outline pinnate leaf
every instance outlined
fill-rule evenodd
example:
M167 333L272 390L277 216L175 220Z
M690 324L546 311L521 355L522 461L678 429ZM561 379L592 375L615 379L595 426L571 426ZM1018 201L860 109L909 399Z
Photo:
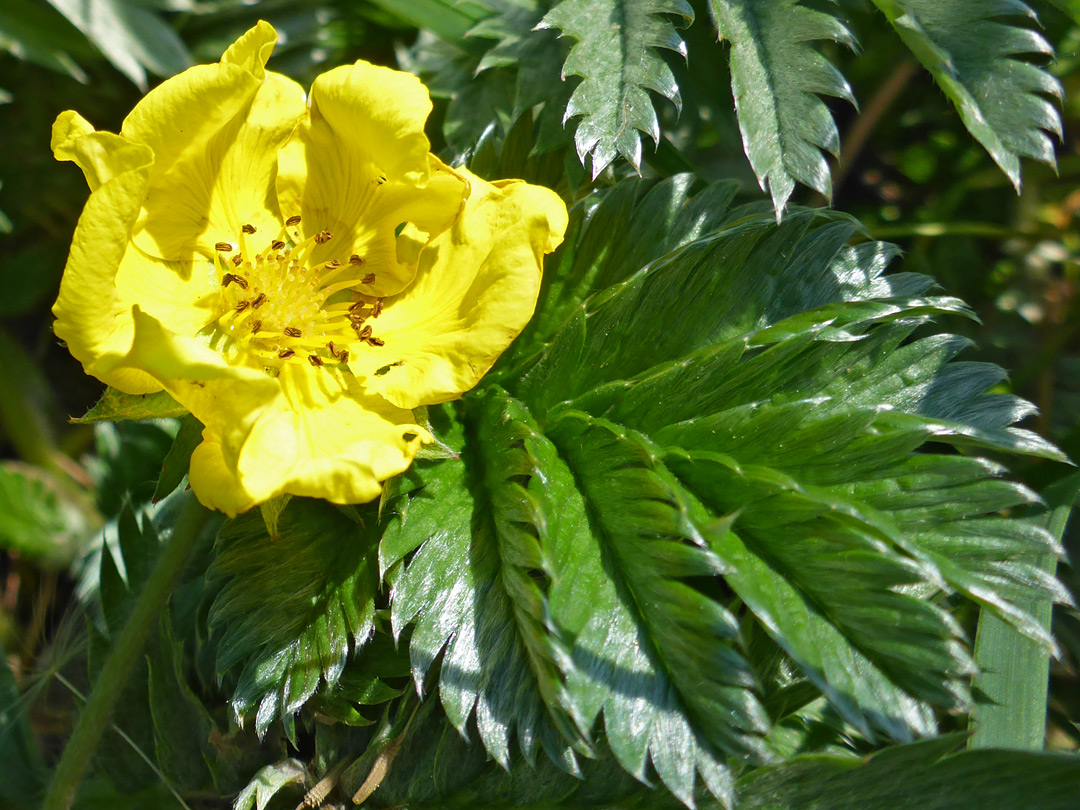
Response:
M558 29L576 41L563 66L563 76L580 76L582 80L572 94L565 111L565 119L581 117L576 127L575 146L582 164L590 154L593 178L598 175L618 156L625 158L637 170L642 160L640 133L646 133L657 144L660 136L659 123L648 90L658 93L680 107L681 101L673 74L656 49L663 48L686 56L685 44L676 32L672 17L685 25L694 19L693 11L685 0L562 0L543 17L541 27Z
M724 188L694 189L681 177L648 189L637 179L618 184L578 211L554 273L547 274L539 316L515 358L490 377L486 391L466 397L439 431L450 436L461 457L417 466L399 492L380 552L392 586L395 629L414 624L412 654L418 677L439 661L440 694L456 728L466 733L472 709L483 743L504 765L511 726L529 757L534 744L523 729L555 728L568 746L604 745L624 769L642 781L655 778L687 805L704 790L725 803L734 796L725 756L767 760L764 682L748 662L734 611L740 604L788 657L790 671L818 689L857 734L906 741L936 733L935 711L967 708L972 662L963 631L933 596L962 593L1046 644L1022 602L1029 597L1064 598L1053 578L1035 576L1029 554L1059 549L1037 524L1000 515L1036 498L977 452L1004 450L1060 458L1055 448L1012 425L1031 410L1017 399L984 393L1001 378L995 367L954 361L964 342L947 335L910 340L915 328L936 318L971 313L958 299L929 294L931 280L914 274L885 274L896 249L872 242L849 245L859 227L841 215L797 210L780 223L757 207L727 211ZM630 221L656 236L615 240ZM961 445L974 456L942 454L927 443Z
M985 149L1018 190L1021 182L1020 158L1029 157L1055 166L1056 160L1051 134L1062 138L1061 116L1051 99L1061 100L1062 85L1044 69L1024 59L1032 54L1050 56L1054 49L1039 32L1002 18L1024 16L1036 20L1033 10L1023 0L873 0L956 108L967 128Z
M332 687L342 675L348 656L370 640L374 631L375 597L378 587L376 544L371 532L354 516L319 501L293 498L279 518L277 539L271 540L261 514L256 510L226 524L219 537L218 553L210 573L225 580L210 610L210 627L220 629L217 645L217 669L223 675L239 666L239 677L230 703L241 721L254 710L257 730L261 736L279 715L291 735L294 714L313 696L322 682Z
M719 37L730 41L730 67L732 87L744 149L763 191L769 192L779 219L797 182L831 197L831 177L822 149L836 156L839 151L839 137L836 125L820 95L833 96L855 103L851 88L843 76L811 43L825 39L855 48L853 36L829 6L810 6L799 0L709 0Z

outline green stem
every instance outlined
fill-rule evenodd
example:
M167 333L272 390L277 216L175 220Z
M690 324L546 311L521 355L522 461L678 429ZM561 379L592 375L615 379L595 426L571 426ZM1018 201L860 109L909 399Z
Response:
M73 803L84 773L103 733L109 724L113 709L144 646L210 514L190 495L189 500L175 526L170 539L161 551L122 631L116 638L107 656L54 773L42 810L69 810Z
M869 229L869 236L874 239L888 239L906 237L968 236L998 240L1017 238L1029 240L1050 239L1060 239L1064 233L1060 230L1049 228L1038 230L1017 229L992 223L960 221L876 226Z

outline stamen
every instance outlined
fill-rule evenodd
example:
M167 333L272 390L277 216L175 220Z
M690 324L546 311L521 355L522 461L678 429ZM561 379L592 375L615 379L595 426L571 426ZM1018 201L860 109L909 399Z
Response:
M256 253L255 226L246 222L237 234L238 243L220 242L213 264L221 279L220 309L209 325L232 350L252 359L274 375L287 360L304 355L315 369L329 363L345 364L357 350L356 341L375 347L385 345L364 322L382 313L384 302L362 289L376 280L374 271L361 275L356 269L366 263L358 253L342 259L332 258L316 264L310 260L315 251L334 237L327 229L302 239L297 230L287 230L300 224L300 216L289 217L276 237L262 241L263 252ZM343 301L333 300L338 292L349 292Z

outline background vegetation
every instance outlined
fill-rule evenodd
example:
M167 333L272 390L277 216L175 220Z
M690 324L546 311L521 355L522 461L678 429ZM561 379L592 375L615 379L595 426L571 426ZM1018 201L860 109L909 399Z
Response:
M1035 403L1027 427L1080 458L1080 3L769 0L758 4L753 50L740 49L749 17L729 0L7 0L0 6L0 807L34 807L71 728L83 695L129 610L173 501L151 507L181 484L196 427L157 410L147 420L73 422L102 396L52 334L49 312L86 190L78 171L53 161L48 146L52 119L76 108L97 127L114 131L147 88L194 63L209 61L258 19L268 19L282 35L270 67L305 84L325 68L360 58L400 66L424 77L438 101L429 132L434 152L470 164L480 175L522 176L556 189L630 242L624 276L680 244L676 226L649 232L651 214L670 225L694 198L716 215L732 209L765 221L786 206L787 238L811 251L817 220L797 206L829 205L865 225L840 240L866 245L875 238L902 247L904 273L926 274L978 318L948 317L947 329L975 341L964 360L995 363L1011 371L999 380L986 366L968 366L978 391L954 378L945 396L1015 394ZM266 608L267 594L302 592L324 559L356 552L353 570L395 561L363 559L363 552L340 550L356 530L350 518L295 504L283 517L282 548L294 552L291 579L246 550L249 538L266 531L259 516L209 527L97 754L83 806L291 806L340 761L336 775L352 796L376 770L393 760L407 728L411 746L371 801L414 806L671 803L666 791L638 791L619 769L584 759L584 788L541 756L536 769L520 766L515 746L471 726L486 749L462 743L434 699L417 708L409 675L421 682L446 641L433 628L417 623L409 644L396 649L387 632L415 621L439 592L424 592L423 549L397 570L403 598L366 619L380 629L364 656L353 660L334 690L301 687L296 706L268 705L264 698L295 672L245 668L308 635L311 646L351 633L329 626L296 627L286 606ZM818 700L820 689L789 672L790 661L741 612L743 653L765 681L765 707L777 725L767 745L789 768L737 770L741 807L955 807L985 801L974 787L993 777L1017 786L993 807L1028 806L1028 785L1043 784L1041 806L1066 807L1080 794L1076 759L944 756L966 745L967 714L938 706L937 729L944 735L858 760L911 729L875 734L859 706L846 715ZM1053 608L1060 656L1052 662L1047 697L1038 668L1008 682L1010 710L988 721L982 745L1076 752L1080 746L1080 613L1066 603ZM1074 492L1062 465L1033 443L1008 461L1012 478L1043 494L1051 509L1036 518L1060 534ZM497 381L528 401L528 380L514 387L513 364L554 337L559 316L580 302L548 291L544 309ZM590 277L594 290L624 278L609 254L587 244L549 270L551 278ZM902 5L962 32L933 77L934 39L904 26ZM992 624L974 658L1000 673L1008 661L1037 655L1016 639L992 645ZM444 486L447 500L411 525L448 520L463 487L449 473L424 473L428 492ZM691 776L642 771L681 800L712 801ZM431 414L446 442L459 452L470 429L451 412ZM491 393L464 418L490 425L513 406ZM973 637L980 606L958 599L945 606L961 630ZM939 650L908 660L910 677L957 663ZM463 687L463 728L487 686ZM334 584L345 614L364 579ZM572 728L577 718L560 717L547 693L536 699L536 718L546 711ZM1058 573L1077 602L1080 574L1064 561ZM669 180L672 202L645 196L651 182ZM990 123L972 125L971 98L986 101ZM719 740L726 752L759 753L744 740ZM989 511L1016 510L1023 498L985 501ZM1080 531L1062 539L1070 558L1080 557ZM741 272L768 273L766 259L748 260ZM978 26L992 18L1019 39ZM401 538L399 562L421 541ZM487 764L486 755L512 766L509 776Z

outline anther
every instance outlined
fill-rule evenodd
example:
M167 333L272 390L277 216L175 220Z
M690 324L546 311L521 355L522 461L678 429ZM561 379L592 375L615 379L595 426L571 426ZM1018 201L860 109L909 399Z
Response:
M245 299L238 302L235 307L235 312L242 312L246 310L250 305L250 301Z
M358 332L358 335L361 340L364 340L370 337L372 333L372 326L368 325Z
M366 342L370 345L374 347L380 347L385 345L385 341L379 338L375 337L366 337Z
M262 320L254 320L251 325L251 330L253 334L259 332L262 326Z
M364 264L364 259L356 254L351 255L349 260L350 264L358 266Z
M252 234L256 233L256 229L253 225L247 224L242 225L242 231L246 234Z
M257 309L258 308L267 302L268 298L265 293L260 293L252 302L252 309Z
M324 362L322 358L316 355L308 355L307 359L313 367L322 367Z
M346 364L349 358L349 354L348 350L341 350L338 356L339 362L342 364Z
M233 250L233 246L227 242L219 242L215 244L215 250L222 252L230 252Z
M373 284L375 280L375 273L369 273L363 277L361 281L362 284L369 285Z
M279 359L286 359L290 358L295 355L295 351L291 348L282 349L278 354Z
M301 217L298 215L287 218L285 225L291 227L297 225L301 222Z
M373 308L371 313L371 317L377 318L381 313L383 309L383 303L382 299L376 299L373 305Z
M327 348L331 355L338 358L339 352L333 341L328 341Z
M335 260L330 260L325 263L325 267L328 269L336 269L341 266L339 261Z
M243 255L239 253L233 256L231 260L234 265L238 267L242 264L243 260Z
M314 240L317 244L321 245L326 243L332 239L332 233L325 230L320 232L314 236Z
M297 338L302 337L302 332L300 329L293 327L285 327L283 331L284 335L290 337Z
M226 287L231 283L235 283L242 289L247 289L249 285L248 280L241 276L229 273L225 273L222 278L222 286Z
M273 242L271 246L273 250L281 250L286 246L284 241L277 240Z
M367 302L361 301L357 301L350 305L347 312L355 314L365 306Z

